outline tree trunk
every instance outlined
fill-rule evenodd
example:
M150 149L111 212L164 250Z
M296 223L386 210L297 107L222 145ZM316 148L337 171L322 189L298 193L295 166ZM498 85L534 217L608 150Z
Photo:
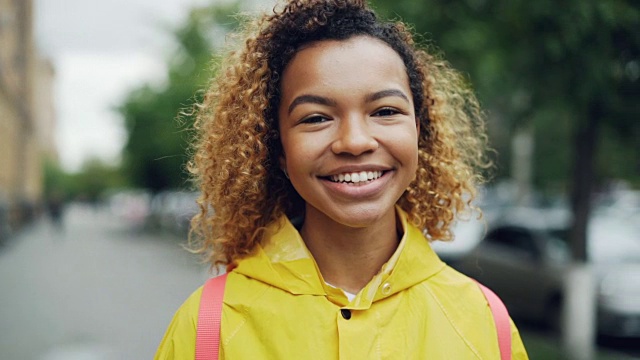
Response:
M586 126L576 129L572 198L573 221L569 239L574 262L566 275L565 292L565 304L563 314L563 343L567 358L574 360L589 360L594 358L595 351L594 346L596 323L596 296L597 288L593 274L588 264L587 241L587 232L591 209L592 192L595 181L595 171L594 167L599 123L602 116L602 105L598 102L591 102L588 109Z
M588 223L591 211L591 199L595 181L595 172L594 168L598 131L600 119L602 115L602 105L598 102L592 102L589 106L589 110L586 115L587 119L586 126L577 129L575 141L575 145L573 181L571 202L573 214L573 221L569 238L571 250L575 261L580 262L587 262L587 248L586 243Z

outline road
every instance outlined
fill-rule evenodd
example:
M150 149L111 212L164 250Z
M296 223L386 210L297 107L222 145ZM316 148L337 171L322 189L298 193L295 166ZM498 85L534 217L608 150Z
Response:
M0 358L4 360L72 360L151 359L174 312L189 294L208 277L207 266L198 264L197 258L180 247L180 238L164 235L143 233L114 218L106 212L75 205L66 212L64 231L58 230L44 218L23 230L6 246L0 249Z

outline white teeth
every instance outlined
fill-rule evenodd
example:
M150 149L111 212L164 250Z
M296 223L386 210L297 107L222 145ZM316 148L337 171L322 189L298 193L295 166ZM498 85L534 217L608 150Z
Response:
M336 175L331 175L331 180L334 182L344 182L357 183L364 182L376 179L382 176L382 171L362 171L360 172L348 173Z

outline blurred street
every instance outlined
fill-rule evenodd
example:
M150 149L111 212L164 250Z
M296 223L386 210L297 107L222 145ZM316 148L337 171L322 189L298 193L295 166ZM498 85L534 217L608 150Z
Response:
M196 289L207 277L207 268L197 264L197 259L179 246L184 240L172 236L143 233L115 220L108 212L78 205L69 206L64 221L64 229L57 229L45 216L0 248L0 354L0 358L7 360L36 360L151 359L174 312L190 292Z
M78 204L67 207L63 228L58 228L45 216L35 222L0 248L0 360L106 360L151 359L174 312L186 297L208 278L207 266L199 265L196 258L179 246L185 240L167 231L145 232L108 211L106 207L98 208ZM524 341L532 359L562 359L559 338L542 328L521 322L519 327ZM640 349L633 345L635 338L628 341L608 341L599 344L597 360L638 359Z

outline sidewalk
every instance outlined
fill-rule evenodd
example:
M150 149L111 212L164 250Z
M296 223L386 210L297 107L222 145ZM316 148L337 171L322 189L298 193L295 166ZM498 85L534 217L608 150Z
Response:
M550 334L546 334L542 331L519 326L519 330L526 349L531 360L567 360L562 351L562 346L559 338L555 339ZM595 360L629 360L640 359L638 356L627 355L619 351L598 347L596 351ZM634 353L640 353L640 346L636 346Z

